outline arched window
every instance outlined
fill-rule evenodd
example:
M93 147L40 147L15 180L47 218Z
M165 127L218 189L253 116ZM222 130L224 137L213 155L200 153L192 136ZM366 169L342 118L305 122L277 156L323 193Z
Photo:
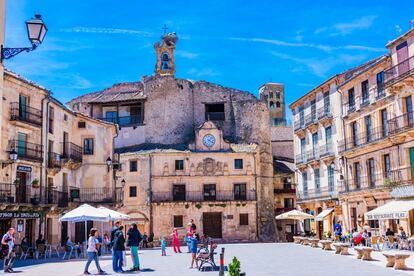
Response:
M269 105L270 109L274 109L274 102L272 101L270 101Z
M279 99L280 99L280 92L278 90L276 93L276 98Z
M170 69L169 60L170 60L169 57L168 53L164 52L163 52L161 56L161 68L162 70L166 70Z
M281 106L279 101L276 102L276 107L279 108L281 107L279 106Z

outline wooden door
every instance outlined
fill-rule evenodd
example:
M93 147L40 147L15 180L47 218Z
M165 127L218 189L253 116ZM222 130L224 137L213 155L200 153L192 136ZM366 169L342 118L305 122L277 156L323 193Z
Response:
M203 213L203 233L209 237L214 238L222 238L222 213L218 212L211 212L207 213Z
M68 222L64 221L62 222L61 223L61 246L64 246L65 244L66 239L68 236Z
M27 197L26 198L27 191L26 180L27 176L25 172L16 172L16 178L18 181L17 185L16 186L16 202L19 203L26 203Z

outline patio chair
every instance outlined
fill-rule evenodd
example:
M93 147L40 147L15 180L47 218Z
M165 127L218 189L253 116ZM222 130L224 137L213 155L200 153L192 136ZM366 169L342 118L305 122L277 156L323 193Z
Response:
M65 251L62 259L66 259L65 258L68 253L68 261L71 257L71 256L74 252L75 248L73 246L65 245L64 247Z
M215 263L214 256L216 254L215 249L217 248L217 244L213 244L210 251L208 248L204 248L204 247L200 250L198 255L196 258L196 262L200 261L199 267L199 271L201 271L202 267L206 265L210 265L214 271L217 267Z
M35 251L33 247L25 246L26 245L22 245L20 246L22 251L20 259L23 259L23 257L26 261L27 256L30 255L35 255Z
M60 256L60 252L59 254L60 247L60 244L53 245L49 244L50 245L46 245L46 249L47 253L51 259L54 251L59 259Z
M38 258L43 255L46 260L47 255L46 246L45 244L38 244L36 250L36 259L40 259Z
M386 240L385 238L386 244L388 249L396 249L398 244L397 243L396 239L394 238L396 237L390 236L386 236Z
M374 249L374 250L379 251L383 250L384 246L383 238L380 236L374 236L372 237L371 238L371 247L375 248ZM380 245L382 245L382 249L381 250Z

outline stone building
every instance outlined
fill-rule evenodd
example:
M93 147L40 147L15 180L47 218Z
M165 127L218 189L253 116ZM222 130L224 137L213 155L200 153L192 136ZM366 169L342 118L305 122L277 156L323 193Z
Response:
M87 94L74 99L67 104L74 110L89 116L118 124L120 128L118 136L115 140L116 151L120 153L121 167L129 167L123 160L128 163L129 158L133 158L135 149L147 148L151 150L175 150L183 145L185 149L196 141L198 127L210 120L220 132L220 136L214 137L215 142L236 145L255 144L259 153L255 161L249 166L257 168L256 173L257 185L254 192L257 197L257 204L245 203L255 209L249 211L249 224L257 226L257 231L250 235L264 241L270 241L275 239L274 201L272 177L273 172L271 140L269 126L269 115L267 106L253 95L247 92L225 87L204 81L193 81L175 78L174 50L177 39L175 33L163 35L161 42L155 45L157 57L155 75L143 77L141 81L116 84L102 91ZM169 192L164 185L177 183L177 175L169 175L156 182L160 186L154 186L151 179L143 174L139 184L135 181L138 191L144 191L151 184L150 191L139 196L141 203L134 200L128 202L142 206L143 210L135 209L139 220L148 220L148 231L157 231L158 226L165 229L173 227L173 214L168 218L164 217L159 221L147 216L146 209L153 208L153 212L163 210L165 203L156 203L151 195L160 192ZM206 159L206 166L211 166L211 158L223 164L227 162L230 171L233 164L229 161L237 154L231 150L224 151L220 150L216 153L195 150L191 152L177 152L174 158L185 157L196 165ZM201 229L208 227L202 215L207 210L203 209L192 216ZM159 174L164 171L164 162L158 162L147 171ZM196 185L193 181L201 185L200 180L191 176L181 177L187 186ZM146 157L138 150L136 154L145 159L154 155L155 160L165 153L152 153ZM227 217L227 210L223 208L221 219L224 225L231 219ZM223 237L230 234L224 231L234 231L233 228L222 227ZM230 176L219 176L227 179L226 185L231 185ZM233 221L238 220L237 212L233 211ZM132 175L128 172L124 179L132 179ZM214 206L212 213L217 212L220 207ZM203 184L220 184L216 181ZM174 172L169 164L168 171ZM124 208L128 208L128 204L126 200ZM176 206L170 201L168 206ZM181 204L176 208L181 208L186 205Z
M282 126L286 125L286 115L284 95L284 85L281 83L266 83L259 88L259 96L261 100L267 103L269 109L270 117L270 126Z

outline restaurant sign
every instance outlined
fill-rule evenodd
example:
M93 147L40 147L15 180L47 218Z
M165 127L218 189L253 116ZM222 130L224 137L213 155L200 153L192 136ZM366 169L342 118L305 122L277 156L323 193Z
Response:
M406 212L395 212L391 213L382 213L372 214L366 214L366 218L369 220L378 220L397 219L405 219L408 217L408 213Z
M32 172L32 167L28 166L18 165L17 167L17 171L24 172L30 172L28 173Z
M0 212L0 219L35 219L40 218L40 213L36 212Z

